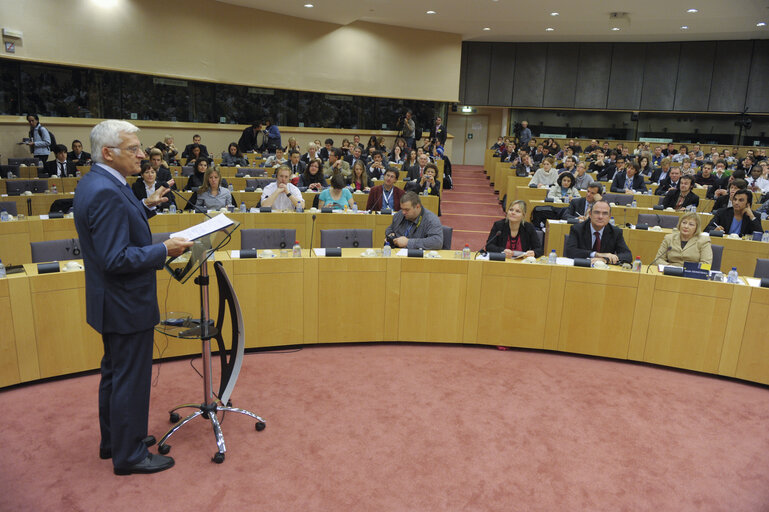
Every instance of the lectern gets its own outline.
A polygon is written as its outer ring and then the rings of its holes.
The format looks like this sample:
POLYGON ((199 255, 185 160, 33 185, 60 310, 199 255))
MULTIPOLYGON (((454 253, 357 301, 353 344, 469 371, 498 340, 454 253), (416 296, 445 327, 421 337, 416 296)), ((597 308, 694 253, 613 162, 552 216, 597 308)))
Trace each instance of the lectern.
POLYGON ((183 339, 200 339, 203 367, 203 402, 178 405, 169 411, 170 421, 174 424, 159 442, 158 451, 162 454, 168 454, 171 448, 167 441, 180 428, 195 418, 200 416, 211 421, 218 449, 211 460, 221 464, 225 458, 226 446, 217 414, 228 412, 243 414, 256 420, 255 427, 257 431, 263 430, 267 424, 261 417, 247 410, 233 407, 229 400, 238 377, 243 360, 245 339, 242 313, 233 287, 221 263, 215 262, 214 267, 219 293, 219 305, 216 323, 210 318, 208 290, 209 278, 207 261, 215 252, 229 241, 232 233, 239 227, 239 223, 227 219, 227 225, 193 240, 194 244, 190 251, 177 258, 171 258, 166 263, 166 268, 178 282, 185 283, 199 269, 199 274, 194 281, 198 286, 200 294, 200 321, 181 318, 165 318, 157 328, 159 332, 183 339), (221 365, 220 387, 216 395, 213 391, 212 374, 211 339, 217 342, 221 365), (228 312, 232 327, 230 349, 226 348, 221 330, 228 312), (177 411, 187 408, 196 410, 182 419, 177 411))

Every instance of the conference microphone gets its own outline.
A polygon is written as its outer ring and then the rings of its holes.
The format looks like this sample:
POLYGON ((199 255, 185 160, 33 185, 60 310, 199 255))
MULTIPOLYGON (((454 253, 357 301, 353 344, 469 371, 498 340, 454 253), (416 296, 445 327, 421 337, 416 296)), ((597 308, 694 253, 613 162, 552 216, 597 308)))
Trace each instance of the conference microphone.
POLYGON ((316 219, 316 214, 312 214, 312 224, 311 231, 310 248, 309 246, 310 252, 310 257, 312 257, 313 253, 314 252, 312 247, 313 243, 314 235, 314 227, 316 219))
POLYGON ((158 183, 158 187, 163 187, 168 188, 170 192, 171 192, 183 200, 184 200, 187 205, 191 206, 194 211, 198 213, 202 213, 209 218, 212 218, 208 214, 206 210, 201 208, 194 204, 182 195, 176 190, 170 187, 166 181, 158 183))
POLYGON ((481 250, 477 252, 474 259, 476 259, 480 255, 484 256, 488 254, 487 247, 489 242, 493 240, 495 240, 502 234, 502 230, 498 230, 491 238, 489 238, 484 246, 481 250))
MULTIPOLYGON (((646 273, 649 273, 650 268, 663 256, 661 256, 656 258, 647 266, 647 269, 646 273)), ((669 245, 664 255, 662 255, 666 257, 669 252, 671 251, 672 247, 670 246, 669 245)))

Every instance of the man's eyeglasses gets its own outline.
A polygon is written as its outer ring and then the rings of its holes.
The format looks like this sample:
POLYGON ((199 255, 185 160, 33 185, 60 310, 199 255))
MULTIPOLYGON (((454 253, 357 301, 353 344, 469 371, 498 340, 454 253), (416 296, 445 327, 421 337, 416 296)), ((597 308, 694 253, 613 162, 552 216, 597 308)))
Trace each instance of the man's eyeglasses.
POLYGON ((126 148, 114 147, 109 147, 107 148, 115 150, 119 153, 119 152, 124 149, 130 153, 134 155, 136 155, 141 152, 142 152, 142 148, 139 146, 130 146, 126 148))

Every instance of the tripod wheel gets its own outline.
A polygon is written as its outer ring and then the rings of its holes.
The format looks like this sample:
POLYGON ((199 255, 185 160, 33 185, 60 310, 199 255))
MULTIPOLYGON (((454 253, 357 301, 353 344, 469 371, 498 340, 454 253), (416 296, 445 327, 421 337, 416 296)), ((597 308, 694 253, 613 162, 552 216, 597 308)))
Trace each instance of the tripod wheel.
POLYGON ((159 444, 158 447, 158 452, 163 455, 165 455, 169 453, 170 452, 171 446, 167 444, 159 444))
POLYGON ((261 431, 265 429, 266 428, 266 424, 263 422, 257 422, 255 425, 256 432, 257 431, 261 431))
POLYGON ((221 452, 216 452, 212 458, 212 461, 218 464, 219 464, 223 463, 225 458, 225 454, 221 452))
POLYGON ((180 420, 180 416, 179 414, 175 412, 171 412, 169 416, 169 419, 171 423, 176 423, 180 420))

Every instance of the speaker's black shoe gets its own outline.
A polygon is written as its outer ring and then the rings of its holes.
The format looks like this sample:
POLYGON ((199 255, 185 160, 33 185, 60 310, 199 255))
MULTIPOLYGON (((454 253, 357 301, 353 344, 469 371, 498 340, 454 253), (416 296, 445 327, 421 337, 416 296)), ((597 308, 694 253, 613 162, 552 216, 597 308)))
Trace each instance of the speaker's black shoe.
POLYGON ((142 474, 159 472, 173 467, 174 463, 174 459, 170 457, 157 454, 150 453, 145 459, 138 463, 124 468, 114 468, 114 473, 117 475, 128 475, 138 473, 142 474))
MULTIPOLYGON (((112 458, 111 448, 106 448, 100 447, 99 451, 99 455, 101 459, 106 460, 112 458)), ((156 438, 151 435, 142 440, 146 447, 150 447, 156 444, 156 438)))

